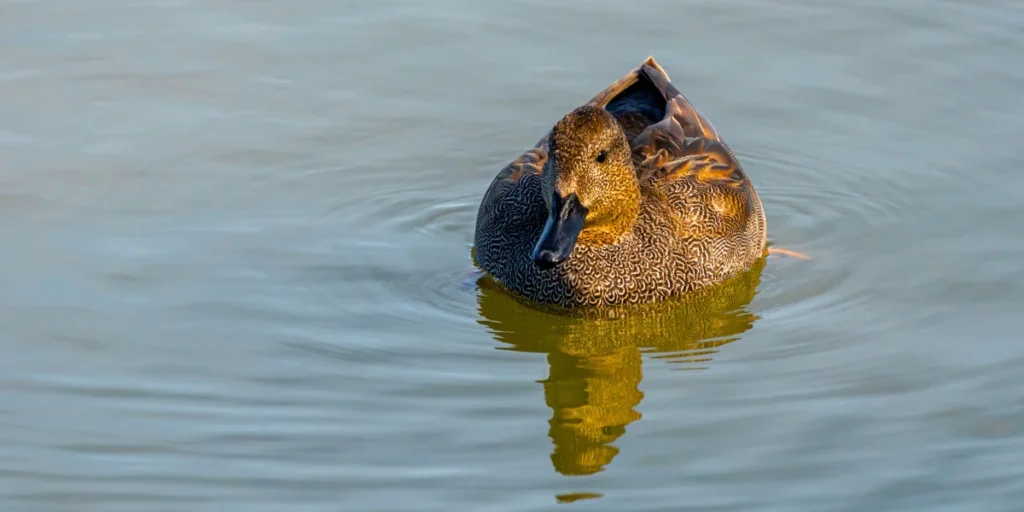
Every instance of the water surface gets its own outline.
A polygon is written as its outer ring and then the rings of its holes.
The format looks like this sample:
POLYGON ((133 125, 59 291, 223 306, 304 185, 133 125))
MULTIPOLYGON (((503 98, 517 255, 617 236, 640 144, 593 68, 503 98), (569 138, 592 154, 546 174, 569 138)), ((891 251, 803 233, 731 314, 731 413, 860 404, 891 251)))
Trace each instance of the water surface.
POLYGON ((1016 1, 821 2, 768 0, 611 2, 329 2, 59 1, 0 1, 0 351, 0 502, 10 511, 263 510, 781 510, 1017 510, 1024 499, 1024 316, 1024 176, 1020 142, 1024 136, 1024 8, 1016 1), (809 261, 781 257, 704 296, 655 307, 617 321, 558 318, 523 307, 470 273, 469 249, 478 201, 496 171, 536 141, 557 119, 642 61, 652 54, 737 151, 765 204, 771 244, 812 255, 809 261))

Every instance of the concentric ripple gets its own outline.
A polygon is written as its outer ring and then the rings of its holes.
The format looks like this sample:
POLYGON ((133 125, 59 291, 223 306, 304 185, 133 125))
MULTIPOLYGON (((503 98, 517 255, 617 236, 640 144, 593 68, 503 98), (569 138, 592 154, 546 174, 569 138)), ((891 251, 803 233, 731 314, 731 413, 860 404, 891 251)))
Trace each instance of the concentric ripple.
MULTIPOLYGON (((424 342, 410 337, 480 328, 474 321, 474 271, 469 254, 478 200, 472 182, 462 191, 450 186, 446 177, 428 167, 419 179, 407 179, 421 163, 397 160, 384 165, 340 171, 332 179, 343 183, 310 184, 304 196, 310 198, 309 187, 344 191, 341 200, 322 194, 316 203, 307 208, 311 215, 301 239, 302 245, 291 249, 301 254, 290 258, 295 263, 289 270, 289 282, 301 287, 306 300, 334 329, 317 334, 304 329, 305 335, 293 345, 322 356, 402 364, 403 352, 424 342), (345 331, 343 339, 332 333, 345 331)), ((432 347, 445 353, 459 349, 436 342, 432 347)))
MULTIPOLYGON (((871 288, 878 258, 899 258, 889 247, 895 245, 892 238, 905 224, 921 222, 927 211, 898 175, 885 169, 850 165, 838 156, 833 159, 814 154, 782 153, 755 149, 754 153, 740 156, 754 179, 766 210, 770 245, 803 253, 812 259, 800 260, 784 256, 771 256, 765 271, 755 309, 780 328, 804 329, 820 323, 808 321, 810 317, 845 316, 870 320, 861 334, 874 329, 891 329, 921 320, 932 313, 919 308, 910 318, 905 310, 898 313, 876 308, 877 291, 871 288)), ((801 344, 827 347, 829 338, 843 335, 824 326, 801 344)))

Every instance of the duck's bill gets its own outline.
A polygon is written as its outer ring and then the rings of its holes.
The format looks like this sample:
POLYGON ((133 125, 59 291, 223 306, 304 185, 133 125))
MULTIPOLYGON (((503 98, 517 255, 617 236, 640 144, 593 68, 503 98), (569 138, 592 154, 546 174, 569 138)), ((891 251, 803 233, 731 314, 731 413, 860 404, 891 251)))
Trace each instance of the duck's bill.
POLYGON ((579 201, 575 193, 563 198, 556 194, 552 201, 550 213, 542 233, 533 251, 532 257, 535 264, 544 269, 552 268, 568 259, 573 250, 579 235, 583 228, 587 210, 579 201))

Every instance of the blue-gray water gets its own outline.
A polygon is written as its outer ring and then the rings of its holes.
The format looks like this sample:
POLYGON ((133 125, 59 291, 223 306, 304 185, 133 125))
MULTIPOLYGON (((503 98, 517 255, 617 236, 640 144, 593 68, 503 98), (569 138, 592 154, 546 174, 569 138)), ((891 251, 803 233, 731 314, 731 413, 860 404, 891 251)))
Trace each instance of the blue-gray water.
POLYGON ((1024 6, 1017 0, 868 2, 752 0, 690 1, 327 2, 54 0, 0 2, 0 504, 3 511, 668 510, 735 511, 1014 511, 1024 503, 1024 89, 1024 6), (618 321, 567 320, 534 313, 472 278, 468 253, 478 201, 496 171, 536 141, 559 117, 644 60, 652 54, 737 151, 765 203, 771 244, 809 254, 811 261, 771 257, 762 271, 709 299, 618 321))

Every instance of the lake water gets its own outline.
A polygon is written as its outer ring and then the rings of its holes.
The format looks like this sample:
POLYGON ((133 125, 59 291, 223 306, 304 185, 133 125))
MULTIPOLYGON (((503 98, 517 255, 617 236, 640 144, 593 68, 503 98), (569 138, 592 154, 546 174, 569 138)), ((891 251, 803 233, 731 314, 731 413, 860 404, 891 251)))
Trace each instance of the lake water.
POLYGON ((733 511, 1013 511, 1024 501, 1024 102, 1024 4, 1015 0, 886 2, 747 0, 625 3, 601 1, 282 2, 170 0, 6 1, 0 3, 0 487, 3 511, 670 510, 733 511), (770 244, 811 255, 811 260, 779 257, 714 293, 613 320, 557 318, 523 307, 472 274, 469 252, 478 201, 498 169, 536 141, 557 119, 650 56, 655 57, 738 153, 766 205, 770 244))

